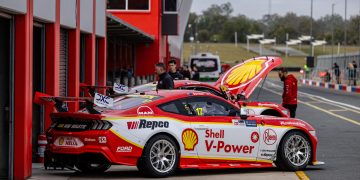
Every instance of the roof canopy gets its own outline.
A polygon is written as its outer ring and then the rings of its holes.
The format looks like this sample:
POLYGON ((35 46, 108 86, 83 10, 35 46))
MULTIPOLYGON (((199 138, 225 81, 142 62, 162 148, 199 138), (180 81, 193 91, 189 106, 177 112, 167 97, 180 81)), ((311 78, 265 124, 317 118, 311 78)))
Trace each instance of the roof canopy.
POLYGON ((154 40, 154 36, 150 35, 135 27, 131 25, 117 17, 109 13, 107 15, 107 36, 111 38, 116 37, 114 38, 119 38, 123 40, 126 40, 136 42, 141 42, 146 43, 153 42, 154 40))

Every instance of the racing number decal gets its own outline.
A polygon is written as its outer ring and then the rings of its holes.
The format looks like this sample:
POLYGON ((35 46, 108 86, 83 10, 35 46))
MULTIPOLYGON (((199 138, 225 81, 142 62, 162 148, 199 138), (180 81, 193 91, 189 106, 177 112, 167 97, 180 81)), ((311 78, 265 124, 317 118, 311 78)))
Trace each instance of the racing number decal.
POLYGON ((202 116, 203 114, 203 108, 196 108, 196 111, 198 116, 202 116))

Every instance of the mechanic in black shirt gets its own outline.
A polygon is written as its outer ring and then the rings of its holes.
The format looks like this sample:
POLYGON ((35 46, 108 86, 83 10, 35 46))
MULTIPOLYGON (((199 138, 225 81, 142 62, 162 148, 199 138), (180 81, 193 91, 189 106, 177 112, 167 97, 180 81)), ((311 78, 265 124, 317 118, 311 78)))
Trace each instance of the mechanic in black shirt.
POLYGON ((155 66, 155 70, 157 74, 159 77, 158 83, 157 85, 157 89, 174 89, 174 85, 173 78, 166 72, 166 68, 164 63, 157 63, 155 66))
POLYGON ((170 60, 169 63, 169 73, 168 71, 169 75, 174 79, 172 80, 181 80, 183 79, 183 75, 178 71, 177 72, 176 65, 176 61, 174 60, 170 60))

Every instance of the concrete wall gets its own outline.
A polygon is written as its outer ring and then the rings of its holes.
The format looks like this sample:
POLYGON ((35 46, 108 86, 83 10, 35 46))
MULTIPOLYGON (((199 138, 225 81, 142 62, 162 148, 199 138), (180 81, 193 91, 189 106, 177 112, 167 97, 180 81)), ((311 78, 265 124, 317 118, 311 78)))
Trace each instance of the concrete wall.
POLYGON ((106 0, 96 0, 96 35, 97 35, 101 37, 105 37, 106 29, 106 0))
POLYGON ((93 31, 93 0, 81 0, 80 3, 80 30, 88 33, 92 33, 93 31))
POLYGON ((35 0, 33 1, 34 5, 34 18, 35 18, 49 22, 55 22, 56 3, 56 0, 35 0))
POLYGON ((61 0, 60 3, 60 24, 69 28, 75 28, 76 26, 76 0, 61 0))
POLYGON ((11 11, 18 13, 19 13, 23 14, 27 12, 27 1, 23 0, 0 0, 0 7, 6 10, 11 11))

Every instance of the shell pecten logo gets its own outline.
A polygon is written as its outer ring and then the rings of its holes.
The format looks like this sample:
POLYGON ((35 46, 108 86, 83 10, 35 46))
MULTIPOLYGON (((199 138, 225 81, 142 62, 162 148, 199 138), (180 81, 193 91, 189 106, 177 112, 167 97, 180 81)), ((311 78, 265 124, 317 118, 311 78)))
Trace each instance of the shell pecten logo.
POLYGON ((182 136, 182 140, 185 150, 189 151, 193 151, 195 148, 195 147, 198 143, 198 136, 196 132, 192 129, 185 129, 184 131, 183 129, 182 136))
POLYGON ((257 60, 247 61, 231 70, 231 72, 225 77, 223 78, 226 78, 226 84, 230 86, 236 86, 240 84, 245 83, 250 80, 255 76, 263 69, 263 64, 267 61, 258 59, 257 60))

